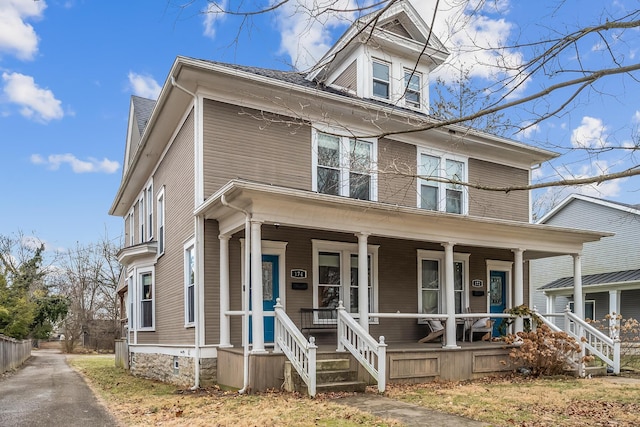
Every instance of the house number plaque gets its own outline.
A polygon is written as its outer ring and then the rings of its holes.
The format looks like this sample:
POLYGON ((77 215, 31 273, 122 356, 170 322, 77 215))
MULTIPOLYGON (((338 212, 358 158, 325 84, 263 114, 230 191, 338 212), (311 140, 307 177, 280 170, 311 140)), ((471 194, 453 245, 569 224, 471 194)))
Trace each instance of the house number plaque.
POLYGON ((483 287, 483 281, 479 279, 476 279, 472 281, 472 287, 479 288, 483 287))
POLYGON ((307 271, 303 269, 292 269, 291 272, 291 278, 302 279, 306 279, 307 277, 307 271))

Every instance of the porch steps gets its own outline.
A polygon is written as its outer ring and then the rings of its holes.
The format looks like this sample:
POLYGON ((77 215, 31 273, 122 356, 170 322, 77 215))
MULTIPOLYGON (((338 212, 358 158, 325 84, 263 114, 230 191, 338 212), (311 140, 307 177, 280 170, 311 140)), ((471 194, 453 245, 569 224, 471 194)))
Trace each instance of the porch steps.
MULTIPOLYGON (((351 369, 350 363, 350 359, 320 359, 316 361, 316 393, 339 392, 364 392, 367 385, 366 383, 358 380, 358 372, 351 369)), ((306 384, 302 380, 288 360, 285 364, 285 389, 288 391, 295 391, 306 394, 308 393, 306 384)))

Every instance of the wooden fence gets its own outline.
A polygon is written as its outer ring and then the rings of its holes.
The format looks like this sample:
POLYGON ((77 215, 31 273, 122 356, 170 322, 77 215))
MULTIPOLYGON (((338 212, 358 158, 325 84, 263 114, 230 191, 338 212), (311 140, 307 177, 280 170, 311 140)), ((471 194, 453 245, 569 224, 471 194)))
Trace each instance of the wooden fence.
POLYGON ((25 340, 19 341, 0 334, 0 373, 3 373, 9 370, 17 368, 23 364, 31 355, 31 349, 32 345, 30 340, 25 340))

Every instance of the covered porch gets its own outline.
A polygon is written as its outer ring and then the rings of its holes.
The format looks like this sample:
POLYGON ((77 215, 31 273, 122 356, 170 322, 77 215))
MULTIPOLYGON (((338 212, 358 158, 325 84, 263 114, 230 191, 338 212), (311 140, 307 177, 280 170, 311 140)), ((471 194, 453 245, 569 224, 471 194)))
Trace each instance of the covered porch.
MULTIPOLYGON (((474 375, 474 356, 467 355, 464 330, 470 319, 508 317, 504 310, 525 304, 528 299, 528 279, 524 263, 531 259, 566 254, 574 254, 575 288, 580 290, 581 250, 585 242, 598 240, 607 234, 495 219, 456 215, 334 196, 237 180, 233 180, 208 199, 195 213, 202 226, 214 220, 218 238, 219 272, 219 328, 218 356, 247 349, 251 356, 268 354, 272 344, 277 352, 279 334, 270 318, 277 317, 276 310, 264 306, 265 295, 278 295, 282 312, 288 319, 291 327, 300 332, 300 308, 336 308, 338 301, 344 300, 344 310, 368 337, 385 337, 376 342, 406 348, 398 353, 414 354, 406 349, 413 346, 419 354, 433 347, 447 361, 437 362, 451 367, 463 363, 465 367, 456 371, 474 375), (416 342, 429 333, 428 320, 441 321, 445 330, 441 343, 424 345, 416 342), (274 256, 278 261, 268 266, 270 273, 265 274, 265 255, 274 256), (498 298, 502 304, 498 312, 493 307, 498 298)), ((522 330, 522 318, 515 318, 512 331, 522 330)), ((388 366, 404 364, 384 356, 388 366)), ((473 345, 494 347, 494 343, 480 342, 473 345)), ((204 242, 197 250, 204 251, 204 242)))

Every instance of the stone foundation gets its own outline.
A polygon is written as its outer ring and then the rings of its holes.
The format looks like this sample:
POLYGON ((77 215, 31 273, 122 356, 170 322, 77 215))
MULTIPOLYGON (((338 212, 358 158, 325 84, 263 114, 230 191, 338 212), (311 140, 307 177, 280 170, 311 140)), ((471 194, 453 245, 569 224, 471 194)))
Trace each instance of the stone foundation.
MULTIPOLYGON (((183 387, 189 387, 194 385, 195 372, 194 359, 195 358, 162 354, 132 353, 130 355, 130 372, 135 376, 157 380, 183 387)), ((201 381, 201 385, 210 385, 216 382, 217 372, 217 359, 213 358, 201 359, 201 370, 200 375, 201 381)))

